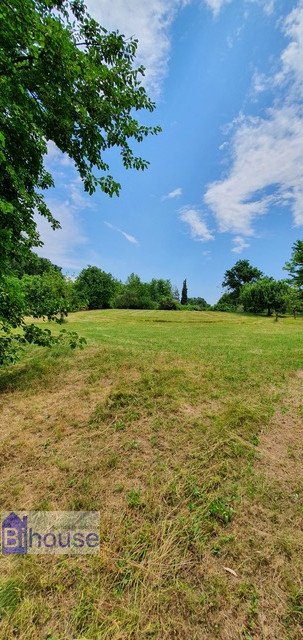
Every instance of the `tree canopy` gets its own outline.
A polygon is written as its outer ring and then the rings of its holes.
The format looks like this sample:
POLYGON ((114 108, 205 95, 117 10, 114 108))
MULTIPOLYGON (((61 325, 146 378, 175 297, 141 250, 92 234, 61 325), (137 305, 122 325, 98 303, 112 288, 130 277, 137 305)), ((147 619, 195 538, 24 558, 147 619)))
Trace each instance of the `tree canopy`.
POLYGON ((252 266, 248 260, 238 260, 234 266, 230 269, 225 272, 224 279, 221 285, 225 288, 227 288, 232 297, 236 300, 239 298, 241 288, 244 284, 248 283, 253 282, 259 279, 263 276, 262 272, 257 268, 252 266))
POLYGON ((119 308, 142 309, 156 308, 157 304, 152 299, 149 283, 142 282, 139 276, 133 273, 127 278, 126 284, 122 286, 116 297, 114 302, 115 306, 119 308))
POLYGON ((56 271, 57 273, 62 274, 62 268, 56 265, 46 258, 38 256, 37 254, 32 251, 28 251, 17 255, 14 260, 11 261, 11 272, 15 275, 21 278, 24 275, 41 275, 45 273, 56 271))
POLYGON ((303 292, 303 240, 297 240, 293 245, 292 249, 292 253, 290 261, 286 263, 285 268, 289 273, 291 283, 296 287, 303 292))
POLYGON ((255 313, 261 313, 266 310, 269 317, 274 311, 276 315, 285 312, 287 308, 287 298, 289 286, 284 280, 274 280, 273 278, 265 277, 255 282, 245 284, 242 288, 240 298, 245 310, 255 313))
POLYGON ((116 284, 117 282, 110 273, 106 273, 96 266, 88 266, 87 268, 83 269, 76 280, 75 286, 80 297, 84 302, 88 309, 98 309, 110 307, 113 296, 116 290, 116 284))
POLYGON ((115 146, 120 150, 123 164, 126 168, 145 169, 148 163, 133 153, 129 141, 141 142, 146 135, 159 132, 159 128, 141 125, 132 114, 140 110, 153 111, 154 106, 141 83, 144 69, 135 65, 137 40, 126 38, 117 32, 108 32, 87 14, 83 0, 3 0, 0 4, 0 157, 0 240, 1 246, 0 271, 7 270, 16 254, 40 243, 34 216, 35 211, 48 219, 53 228, 60 226, 45 203, 43 191, 53 185, 53 178, 45 168, 44 157, 47 151, 47 142, 52 141, 72 159, 87 192, 91 194, 99 187, 111 196, 119 193, 120 186, 110 174, 110 169, 104 153, 115 146))
MULTIPOLYGON (((71 159, 82 180, 85 191, 92 195, 98 187, 110 196, 119 195, 120 185, 111 175, 106 153, 113 148, 119 150, 124 168, 145 169, 149 163, 135 154, 130 143, 140 143, 147 135, 158 133, 160 128, 139 123, 135 116, 139 110, 152 112, 155 107, 142 85, 144 68, 135 64, 137 40, 126 38, 118 32, 108 32, 88 14, 83 0, 2 0, 0 4, 0 302, 0 362, 9 362, 15 359, 20 336, 11 332, 11 327, 22 326, 25 339, 43 344, 50 344, 49 332, 42 335, 40 328, 27 329, 23 319, 24 312, 56 319, 59 313, 61 320, 75 301, 69 298, 76 293, 60 274, 61 270, 47 260, 39 258, 30 250, 42 244, 37 228, 36 214, 44 215, 54 230, 60 226, 47 205, 44 195, 45 190, 54 185, 53 177, 44 165, 49 141, 71 159), (19 279, 27 273, 22 286, 19 279)), ((73 347, 77 341, 76 336, 71 336, 73 347)))
POLYGON ((61 323, 72 309, 72 293, 70 283, 61 274, 56 271, 47 271, 39 275, 24 275, 21 281, 24 294, 26 309, 26 313, 36 318, 45 317, 49 320, 55 320, 61 323))
POLYGON ((183 282, 181 296, 181 304, 183 305, 187 305, 188 301, 188 296, 187 283, 186 278, 183 282))

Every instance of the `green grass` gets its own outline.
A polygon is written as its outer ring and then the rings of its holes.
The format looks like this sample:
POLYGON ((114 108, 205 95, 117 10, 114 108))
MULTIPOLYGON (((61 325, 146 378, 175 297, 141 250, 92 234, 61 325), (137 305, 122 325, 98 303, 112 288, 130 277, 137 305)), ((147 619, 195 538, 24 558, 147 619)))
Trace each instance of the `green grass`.
MULTIPOLYGON (((276 477, 274 459, 266 473, 259 461, 262 457, 262 432, 275 426, 275 413, 300 420, 303 402, 284 404, 291 388, 301 392, 295 372, 303 368, 303 319, 273 319, 218 313, 109 310, 71 314, 66 327, 87 338, 87 348, 74 352, 61 347, 51 350, 29 347, 19 364, 0 371, 2 419, 0 458, 1 465, 0 500, 2 509, 100 510, 102 543, 99 557, 1 557, 0 639, 110 640, 235 638, 298 639, 302 637, 301 577, 303 484, 298 477, 276 477), (225 570, 234 569, 236 576, 225 570)), ((303 448, 287 443, 287 455, 303 462, 303 448)))

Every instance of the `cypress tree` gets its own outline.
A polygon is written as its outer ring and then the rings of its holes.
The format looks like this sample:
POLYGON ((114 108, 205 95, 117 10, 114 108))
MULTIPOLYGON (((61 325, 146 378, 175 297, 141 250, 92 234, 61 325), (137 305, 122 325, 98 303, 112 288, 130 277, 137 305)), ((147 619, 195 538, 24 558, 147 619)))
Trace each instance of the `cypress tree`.
POLYGON ((181 300, 181 304, 183 305, 187 305, 188 301, 187 289, 187 285, 186 278, 183 283, 182 289, 181 300))

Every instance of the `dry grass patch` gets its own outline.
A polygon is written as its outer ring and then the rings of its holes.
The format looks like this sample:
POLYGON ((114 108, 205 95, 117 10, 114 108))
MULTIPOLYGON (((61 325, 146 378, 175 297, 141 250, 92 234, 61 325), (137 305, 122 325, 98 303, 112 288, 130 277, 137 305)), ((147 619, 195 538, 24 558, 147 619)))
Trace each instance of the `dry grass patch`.
MULTIPOLYGON (((289 488, 274 473, 266 475, 266 451, 271 447, 258 439, 264 431, 278 443, 274 422, 268 423, 274 406, 285 388, 286 371, 278 375, 284 345, 281 325, 274 326, 277 354, 263 321, 234 323, 229 316, 208 314, 204 321, 191 314, 190 326, 183 326, 185 314, 159 316, 152 314, 105 314, 78 314, 84 330, 93 331, 93 321, 103 341, 74 354, 30 351, 23 363, 7 371, 6 379, 0 377, 2 411, 0 497, 2 509, 101 510, 101 551, 97 557, 2 557, 0 588, 0 640, 189 640, 275 640, 297 640, 300 636, 300 562, 303 542, 297 532, 301 522, 299 481, 289 488), (254 351, 256 339, 250 332, 255 330, 263 348, 254 351), (267 349, 267 369, 259 364, 267 349), (269 385, 275 371, 274 400, 269 385), (248 343, 252 349, 242 349, 248 343)), ((290 417, 294 407, 294 399, 288 412, 281 408, 282 415, 290 417)), ((286 457, 291 445, 288 440, 283 449, 286 457)), ((299 416, 299 401, 294 413, 299 416)))

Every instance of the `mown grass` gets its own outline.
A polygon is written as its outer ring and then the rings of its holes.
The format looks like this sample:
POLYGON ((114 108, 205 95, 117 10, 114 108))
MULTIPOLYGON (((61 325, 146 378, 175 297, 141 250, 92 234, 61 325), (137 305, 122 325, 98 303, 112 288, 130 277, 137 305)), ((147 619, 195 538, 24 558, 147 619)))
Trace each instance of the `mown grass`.
MULTIPOLYGON (((303 320, 258 318, 216 313, 107 311, 71 314, 67 327, 86 337, 89 345, 82 351, 29 349, 19 364, 0 372, 2 421, 0 458, 1 470, 0 493, 1 509, 100 510, 102 546, 98 557, 1 557, 0 639, 66 640, 182 639, 186 640, 254 638, 293 639, 302 638, 302 506, 303 484, 298 477, 286 484, 272 474, 267 477, 257 463, 262 453, 260 437, 287 395, 295 372, 303 368, 303 320)), ((297 446, 295 455, 303 457, 297 446)))

